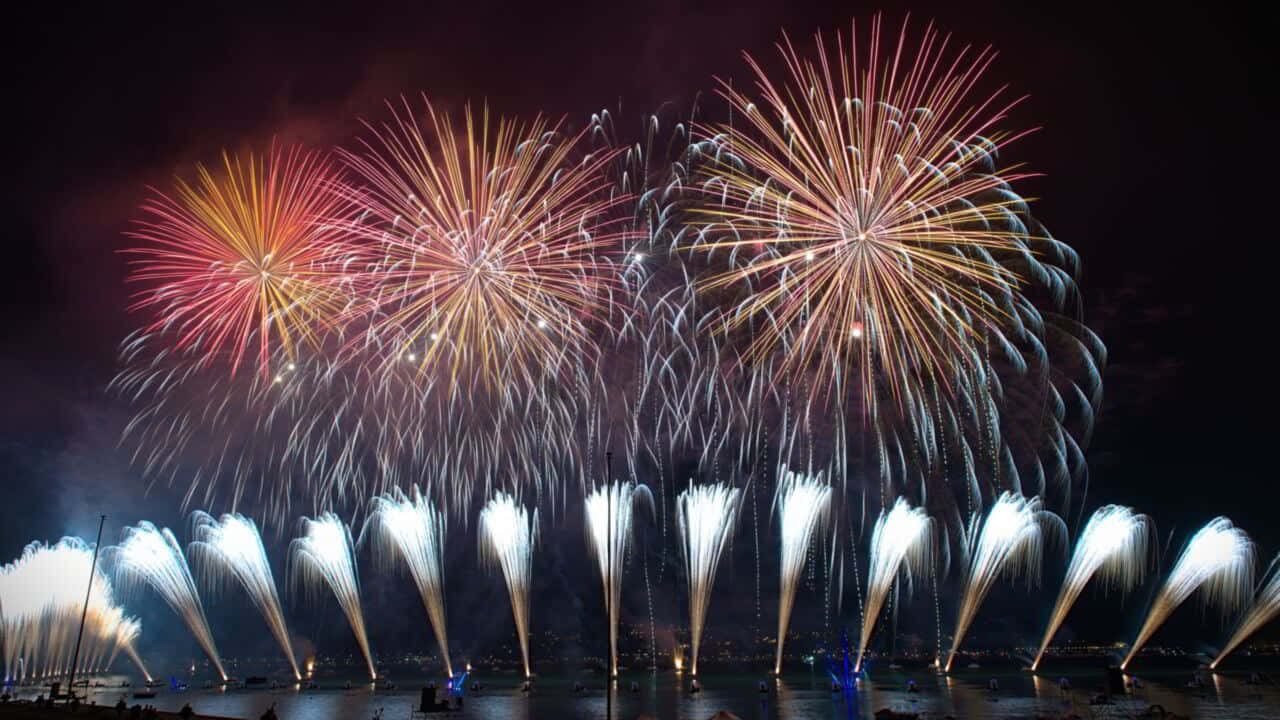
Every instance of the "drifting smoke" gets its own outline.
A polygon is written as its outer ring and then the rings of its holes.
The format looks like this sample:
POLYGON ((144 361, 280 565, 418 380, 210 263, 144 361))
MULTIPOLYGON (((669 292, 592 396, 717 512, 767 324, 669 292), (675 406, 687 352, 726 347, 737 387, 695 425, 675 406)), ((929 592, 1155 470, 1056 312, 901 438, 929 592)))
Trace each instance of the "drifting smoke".
POLYGON ((1216 669, 1223 659, 1255 632, 1275 618, 1280 612, 1280 555, 1273 561, 1269 580, 1257 595, 1254 604, 1241 620, 1233 634, 1221 651, 1210 665, 1210 669, 1216 669))
POLYGON ((1148 517, 1134 512, 1131 508, 1109 505, 1096 510, 1079 537, 1043 638, 1031 668, 1037 669, 1049 644, 1086 585, 1096 575, 1107 589, 1117 589, 1124 593, 1142 582, 1148 558, 1148 540, 1153 529, 1148 517))
POLYGON ((999 497, 980 526, 977 514, 971 519, 966 538, 966 549, 969 559, 953 642, 944 669, 949 672, 966 634, 987 594, 1001 575, 1024 576, 1033 585, 1039 578, 1045 534, 1050 527, 1062 530, 1061 521, 1053 514, 1042 509, 1039 497, 1029 499, 1006 491, 999 497))
POLYGON ((511 495, 499 491, 479 514, 480 555, 484 561, 501 569, 509 593, 513 617, 520 645, 525 677, 531 677, 528 636, 530 607, 529 592, 532 570, 533 549, 538 537, 538 514, 536 508, 531 514, 511 495))
POLYGON ((125 528, 123 543, 106 549, 115 562, 116 572, 125 587, 147 586, 162 597, 172 610, 181 617, 214 666, 221 679, 225 681, 227 677, 211 633, 202 603, 185 557, 175 537, 168 528, 159 529, 146 520, 136 526, 125 528))
POLYGON ((740 491, 725 484, 688 487, 677 499, 677 523, 681 540, 681 549, 685 560, 688 583, 691 643, 691 673, 697 675, 700 642, 715 576, 721 558, 732 536, 739 504, 740 491))
POLYGON ((86 607, 86 584, 90 578, 93 548, 77 538, 67 537, 52 545, 36 542, 29 544, 18 559, 0 568, 0 630, 2 634, 6 683, 63 676, 71 671, 82 612, 85 621, 77 672, 95 672, 111 665, 119 651, 124 650, 134 661, 145 678, 150 677, 133 647, 142 627, 137 620, 126 616, 115 602, 110 580, 99 572, 95 572, 86 607))
POLYGON ((883 510, 874 527, 868 571, 867 602, 854 669, 855 674, 861 669, 861 663, 880 611, 901 569, 905 570, 904 577, 910 585, 913 574, 923 573, 930 564, 932 521, 922 508, 913 508, 900 497, 886 514, 883 510))
POLYGON ((229 578, 235 578, 260 612, 285 655, 296 679, 302 678, 292 648, 274 577, 257 526, 252 520, 238 514, 224 514, 219 521, 206 513, 198 511, 192 517, 193 539, 189 550, 215 589, 225 589, 229 578))
POLYGON ((444 592, 443 552, 447 524, 445 517, 414 487, 412 499, 399 491, 377 497, 371 501, 371 511, 362 534, 362 539, 371 532, 374 539, 377 556, 388 566, 392 565, 397 554, 404 560, 417 587, 432 626, 448 677, 453 676, 448 646, 444 592))
POLYGON ((302 518, 302 535, 291 542, 289 555, 293 568, 290 574, 295 584, 300 583, 309 590, 313 597, 318 596, 322 585, 329 586, 347 618, 365 659, 371 681, 377 677, 370 651, 359 592, 358 572, 349 528, 333 513, 325 513, 316 519, 302 518))
POLYGON ((786 471, 778 486, 776 500, 780 522, 781 546, 780 585, 778 626, 774 674, 780 673, 785 638, 794 604, 796 588, 804 565, 806 554, 816 527, 829 514, 833 489, 825 484, 821 475, 812 476, 786 471))
POLYGON ((652 517, 654 510, 653 497, 647 487, 628 482, 619 482, 593 490, 586 500, 585 507, 589 547, 596 557, 600 571, 607 613, 609 618, 610 668, 611 677, 617 677, 617 634, 621 593, 622 565, 630 544, 635 505, 644 504, 652 517))
POLYGON ((1194 592, 1202 589, 1207 605, 1218 607, 1225 615, 1237 610, 1247 602, 1253 584, 1254 548, 1244 531, 1235 527, 1226 517, 1217 517, 1199 530, 1188 542, 1167 580, 1160 590, 1135 640, 1121 664, 1123 670, 1172 613, 1194 592))

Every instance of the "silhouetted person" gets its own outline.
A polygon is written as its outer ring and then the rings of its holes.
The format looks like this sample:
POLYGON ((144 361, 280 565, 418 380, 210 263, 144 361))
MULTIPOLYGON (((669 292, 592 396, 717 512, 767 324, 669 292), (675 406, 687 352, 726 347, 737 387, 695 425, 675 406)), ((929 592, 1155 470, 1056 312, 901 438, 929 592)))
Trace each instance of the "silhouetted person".
POLYGON ((261 716, 260 720, 279 720, 274 710, 274 704, 267 709, 265 713, 261 716))
POLYGON ((186 703, 178 713, 180 717, 184 720, 190 720, 195 714, 189 703, 186 703))
POLYGON ((117 718, 123 718, 124 712, 128 709, 125 701, 122 696, 118 701, 115 706, 116 714, 117 718))

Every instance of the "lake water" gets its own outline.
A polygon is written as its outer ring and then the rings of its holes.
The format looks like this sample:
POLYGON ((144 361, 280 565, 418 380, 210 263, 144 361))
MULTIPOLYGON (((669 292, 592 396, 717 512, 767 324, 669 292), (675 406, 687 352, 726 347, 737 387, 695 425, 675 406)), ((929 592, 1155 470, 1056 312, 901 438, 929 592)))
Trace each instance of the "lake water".
MULTIPOLYGON (((1272 672, 1264 673, 1265 685, 1245 684, 1246 669, 1207 676, 1203 689, 1187 688, 1193 670, 1188 665, 1138 672, 1144 686, 1136 695, 1120 698, 1113 706, 1089 706, 1086 699, 1104 681, 1100 666, 1065 666, 1036 676, 1013 668, 967 670, 947 676, 925 669, 878 671, 860 684, 855 717, 868 718, 879 708, 916 712, 923 718, 954 717, 999 720, 1059 714, 1072 710, 1087 718, 1131 718, 1152 703, 1191 717, 1227 720, 1269 720, 1280 717, 1280 689, 1272 672), (1058 688, 1058 677, 1068 677, 1074 689, 1066 694, 1058 688), (921 692, 908 694, 905 690, 908 679, 915 680, 921 692), (996 677, 1000 691, 988 693, 987 682, 996 677)), ((614 719, 629 720, 644 712, 660 720, 704 720, 724 709, 746 720, 846 720, 851 716, 842 695, 832 693, 823 674, 794 673, 768 681, 769 693, 759 694, 757 674, 703 674, 701 694, 688 693, 688 678, 669 671, 649 672, 624 673, 615 690, 614 719), (632 681, 639 683, 639 691, 631 692, 632 681)), ((415 679, 413 668, 390 668, 386 675, 400 686, 394 690, 374 690, 351 673, 352 689, 343 689, 344 672, 332 672, 319 679, 319 689, 193 689, 182 692, 161 688, 156 699, 137 701, 176 711, 189 702, 198 713, 255 720, 273 704, 280 720, 367 720, 381 708, 384 720, 406 720, 418 702, 422 679, 415 679)), ((437 717, 495 720, 599 720, 607 716, 603 678, 586 673, 537 678, 534 694, 520 693, 519 680, 511 675, 471 676, 486 685, 479 693, 467 692, 463 711, 437 717), (587 686, 584 694, 573 691, 576 680, 587 686)), ((120 688, 93 688, 93 698, 99 705, 112 705, 122 696, 120 688)), ((99 678, 107 685, 119 684, 120 676, 99 678)))

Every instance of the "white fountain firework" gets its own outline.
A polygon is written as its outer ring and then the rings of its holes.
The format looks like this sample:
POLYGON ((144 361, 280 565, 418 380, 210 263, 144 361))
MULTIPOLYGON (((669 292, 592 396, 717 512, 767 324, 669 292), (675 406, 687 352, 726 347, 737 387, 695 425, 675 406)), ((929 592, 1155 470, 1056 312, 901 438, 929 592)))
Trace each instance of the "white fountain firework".
POLYGON ((369 647, 359 589, 358 570, 350 530, 334 513, 327 512, 314 519, 304 517, 301 522, 302 535, 290 543, 289 561, 292 566, 289 574, 296 588, 300 585, 308 590, 314 600, 320 594, 322 586, 326 586, 332 591, 348 620, 353 633, 365 658, 370 679, 375 681, 377 676, 369 647))
POLYGON ((677 523, 681 539, 681 549, 685 561, 688 587, 691 642, 691 674, 697 676, 700 642, 716 573, 720 560, 732 536, 739 506, 740 490, 721 483, 709 485, 693 486, 682 492, 677 500, 677 523))
POLYGON ((372 499, 369 516, 361 535, 362 544, 367 535, 372 534, 375 544, 375 555, 388 568, 394 565, 397 554, 404 560, 416 585, 429 618, 448 676, 453 676, 447 638, 446 613, 444 594, 443 552, 447 525, 445 516, 415 487, 411 498, 398 490, 372 499))
POLYGON ((1124 670, 1163 623, 1191 594, 1200 591, 1206 604, 1217 608, 1225 615, 1235 612, 1248 601, 1253 584, 1254 562, 1254 546, 1244 531, 1233 526, 1228 518, 1219 517, 1212 520, 1192 536, 1156 597, 1138 634, 1120 666, 1124 670))
POLYGON ((1210 669, 1216 669, 1219 664, 1244 641, 1259 629, 1280 615, 1280 554, 1270 565, 1269 578, 1257 594, 1254 603, 1241 620, 1228 641, 1210 664, 1210 669))
POLYGON ((123 541, 118 545, 107 549, 110 558, 114 559, 117 574, 125 587, 147 586, 159 595, 183 620, 212 663, 220 678, 225 681, 227 677, 209 627, 204 609, 186 559, 173 533, 168 528, 160 529, 148 521, 142 521, 137 526, 125 528, 123 541))
POLYGON ((933 522, 922 508, 913 508, 904 498, 899 498, 890 510, 882 511, 873 529, 868 570, 867 601, 853 672, 858 672, 880 612, 900 572, 910 588, 913 576, 926 572, 931 560, 933 522))
POLYGON ((635 507, 642 504, 653 515, 654 507, 652 495, 646 486, 626 481, 597 488, 590 493, 585 504, 589 547, 596 557, 601 576, 607 614, 609 618, 610 677, 617 677, 617 634, 621 593, 622 565, 630 543, 635 507))
POLYGON ((36 542, 29 544, 18 559, 0 568, 0 632, 2 636, 6 681, 21 682, 29 679, 62 677, 71 670, 82 613, 84 618, 84 629, 79 660, 75 665, 78 672, 93 672, 110 666, 120 649, 126 649, 136 658, 131 646, 142 628, 137 620, 126 616, 116 603, 111 582, 100 570, 95 572, 86 605, 86 587, 91 572, 93 547, 76 538, 67 537, 52 545, 36 542))
POLYGON ((525 678, 531 677, 528 643, 530 603, 529 594, 532 571, 533 550, 538 538, 538 513, 536 509, 530 513, 510 494, 498 491, 481 512, 479 518, 479 541, 481 558, 491 566, 500 567, 509 593, 513 617, 521 650, 525 678))
POLYGON ((1058 516, 1042 509, 1040 497, 1027 498, 1010 492, 1003 492, 983 520, 975 512, 964 539, 968 561, 954 637, 945 666, 946 672, 950 670, 965 636, 987 594, 1003 574, 1015 579, 1024 576, 1030 586, 1038 582, 1046 536, 1051 531, 1060 536, 1066 533, 1058 516))
POLYGON ((193 541, 190 546, 191 554, 215 590, 225 589, 230 578, 235 578, 265 619, 271 632, 287 658, 296 680, 301 678, 291 644, 274 577, 256 524, 250 519, 238 514, 225 514, 216 520, 207 513, 198 510, 192 517, 193 541))
POLYGON ((1031 668, 1037 669, 1049 644, 1086 585, 1097 575, 1105 589, 1117 589, 1123 594, 1142 582, 1149 557, 1149 542, 1153 529, 1150 519, 1128 507, 1109 505, 1096 510, 1079 536, 1059 594, 1031 668))
POLYGON ((779 514, 781 563, 778 625, 774 674, 780 673, 785 639, 795 599, 796 588, 805 562, 805 558, 815 530, 829 514, 833 490, 824 481, 821 474, 811 475, 784 471, 784 476, 778 486, 775 501, 779 514))

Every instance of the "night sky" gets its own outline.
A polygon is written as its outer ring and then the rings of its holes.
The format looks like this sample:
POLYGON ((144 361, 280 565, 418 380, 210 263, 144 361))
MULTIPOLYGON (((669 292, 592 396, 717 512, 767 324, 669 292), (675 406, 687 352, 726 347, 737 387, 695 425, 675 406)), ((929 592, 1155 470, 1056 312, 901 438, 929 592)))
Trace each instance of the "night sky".
MULTIPOLYGON (((117 344, 138 322, 127 315, 122 236, 150 184, 159 185, 228 149, 260 149, 273 138, 323 147, 350 141, 361 117, 383 117, 383 99, 424 91, 445 108, 480 99, 502 114, 546 113, 579 121, 603 107, 622 108, 633 119, 666 103, 684 109, 713 89, 713 77, 747 77, 741 51, 770 61, 783 28, 800 42, 883 8, 893 28, 908 10, 917 25, 933 19, 960 42, 993 46, 1001 53, 984 82, 1030 96, 1007 125, 1042 128, 1005 152, 1045 175, 1022 186, 1039 220, 1083 257, 1084 320, 1108 345, 1104 405, 1089 452, 1089 504, 1127 503, 1155 517, 1162 544, 1223 513, 1257 539, 1265 562, 1280 549, 1274 454, 1274 267, 1270 220, 1276 156, 1265 75, 1275 58, 1260 36, 1264 23, 1219 3, 1194 14, 1129 10, 1120 3, 1061 3, 1051 11, 1014 3, 769 3, 755 10, 739 4, 644 3, 501 7, 475 2, 385 7, 362 1, 337 10, 310 3, 293 9, 230 9, 214 3, 144 9, 131 3, 53 4, 7 28, 7 181, 5 309, 0 361, 0 480, 5 491, 0 558, 13 558, 27 541, 76 534, 92 539, 98 511, 109 513, 107 540, 139 518, 182 528, 175 490, 146 488, 117 444, 126 412, 103 392, 116 367, 117 344)), ((552 601, 598 613, 597 581, 556 575, 535 599, 535 626, 552 601)), ((481 589, 450 584, 451 609, 484 599, 506 603, 497 580, 482 575, 481 589)), ((250 611, 238 602, 210 618, 227 655, 237 650, 225 618, 250 611)), ((549 549, 547 562, 580 563, 581 533, 565 529, 574 546, 549 549)), ((1222 631, 1195 632, 1197 611, 1170 631, 1210 641, 1222 631)), ((470 536, 455 549, 463 578, 475 567, 470 536)), ((739 553, 730 573, 746 586, 752 574, 739 553)), ((176 622, 162 612, 147 612, 144 629, 176 622)), ((1129 603, 1121 634, 1130 635, 1137 603, 1129 603)), ((420 612, 406 587, 403 612, 420 612)), ((374 626, 374 648, 391 633, 374 626)))

